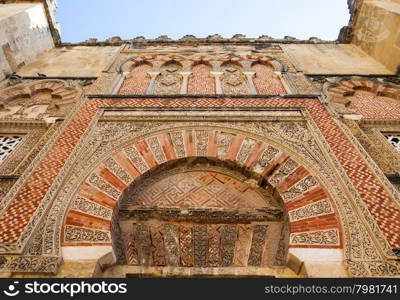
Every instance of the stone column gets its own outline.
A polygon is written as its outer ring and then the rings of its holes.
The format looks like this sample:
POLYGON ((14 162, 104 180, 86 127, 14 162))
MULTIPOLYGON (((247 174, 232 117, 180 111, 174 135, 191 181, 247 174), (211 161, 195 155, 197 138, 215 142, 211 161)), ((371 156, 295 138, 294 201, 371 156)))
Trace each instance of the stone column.
POLYGON ((156 77, 161 73, 159 72, 155 72, 149 71, 151 72, 146 72, 150 75, 151 79, 148 87, 146 93, 148 95, 153 94, 154 90, 156 77))
POLYGON ((220 76, 223 75, 223 72, 210 72, 211 75, 215 77, 216 94, 223 94, 222 86, 221 83, 220 76))
POLYGON ((187 94, 188 86, 188 79, 192 72, 180 72, 180 76, 181 74, 183 78, 183 81, 181 87, 180 94, 187 94))
POLYGON ((244 72, 242 73, 246 76, 248 84, 250 88, 250 94, 257 94, 257 91, 252 78, 253 78, 256 73, 257 72, 251 71, 247 71, 249 72, 244 72))

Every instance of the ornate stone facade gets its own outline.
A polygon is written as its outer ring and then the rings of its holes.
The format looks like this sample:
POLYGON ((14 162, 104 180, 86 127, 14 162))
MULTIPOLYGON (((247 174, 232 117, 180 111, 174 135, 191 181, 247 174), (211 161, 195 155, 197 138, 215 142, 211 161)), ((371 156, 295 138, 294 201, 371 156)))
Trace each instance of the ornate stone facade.
MULTIPOLYGON (((115 48, 102 69, 97 69, 94 77, 78 76, 74 73, 50 77, 12 75, 0 85, 0 271, 22 277, 26 273, 64 275, 63 259, 78 262, 85 260, 100 265, 106 257, 116 257, 98 276, 107 276, 119 268, 159 274, 194 274, 200 270, 216 275, 237 274, 246 276, 290 273, 296 276, 305 276, 289 269, 289 261, 294 255, 307 269, 311 253, 318 253, 317 262, 334 264, 330 273, 308 275, 362 277, 400 276, 400 266, 397 254, 400 248, 400 196, 398 191, 400 166, 399 136, 400 130, 400 87, 397 75, 368 73, 342 75, 339 63, 329 73, 311 74, 294 58, 294 47, 318 47, 324 41, 273 40, 265 36, 258 39, 247 39, 239 34, 226 41, 217 34, 201 40, 189 35, 176 42, 165 36, 152 40, 137 38, 130 41, 112 39, 103 45, 88 40, 84 47, 115 48)), ((326 42, 332 48, 341 46, 326 42)))

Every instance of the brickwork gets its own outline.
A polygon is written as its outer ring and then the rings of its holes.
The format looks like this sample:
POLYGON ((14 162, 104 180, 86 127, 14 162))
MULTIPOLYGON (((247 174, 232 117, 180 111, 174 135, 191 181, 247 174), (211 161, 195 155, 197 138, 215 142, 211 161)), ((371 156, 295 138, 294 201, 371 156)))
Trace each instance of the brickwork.
POLYGON ((146 228, 151 234, 151 243, 145 243, 141 234, 136 230, 134 235, 131 240, 137 241, 142 251, 149 254, 147 260, 140 260, 141 253, 137 251, 129 251, 127 258, 127 263, 131 265, 149 265, 191 267, 195 266, 208 267, 222 267, 237 266, 241 267, 254 266, 263 267, 270 266, 270 262, 266 258, 269 256, 272 249, 268 246, 264 248, 264 241, 266 237, 268 225, 231 225, 223 224, 202 226, 200 231, 198 226, 194 225, 179 225, 175 227, 169 224, 164 225, 152 224, 147 225, 133 225, 136 227, 141 226, 146 228), (248 249, 242 249, 242 243, 244 240, 248 249), (204 245, 200 243, 200 240, 208 241, 204 245), (200 251, 200 246, 204 246, 204 251, 200 251), (261 243, 259 238, 260 234, 263 239, 261 243), (254 245, 250 250, 251 240, 254 245), (265 230, 260 232, 260 228, 265 230))
POLYGON ((191 71, 192 73, 189 78, 188 85, 188 94, 215 94, 215 80, 211 77, 210 72, 212 69, 211 67, 203 63, 199 63, 193 67, 191 71))
POLYGON ((26 96, 34 97, 38 92, 45 91, 50 91, 52 96, 57 96, 63 99, 64 101, 69 100, 76 98, 76 94, 77 94, 76 90, 68 88, 62 82, 53 80, 44 80, 39 83, 33 83, 29 85, 22 88, 11 88, 1 93, 0 94, 0 102, 6 104, 15 99, 19 97, 28 97, 26 96))

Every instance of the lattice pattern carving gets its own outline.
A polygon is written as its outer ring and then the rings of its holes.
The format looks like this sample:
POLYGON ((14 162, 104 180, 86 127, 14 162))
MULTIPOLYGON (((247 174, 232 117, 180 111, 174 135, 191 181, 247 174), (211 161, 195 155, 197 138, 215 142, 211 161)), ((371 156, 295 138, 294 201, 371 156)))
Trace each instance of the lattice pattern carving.
POLYGON ((17 146, 22 140, 22 138, 18 136, 0 136, 0 163, 2 163, 11 153, 17 146))

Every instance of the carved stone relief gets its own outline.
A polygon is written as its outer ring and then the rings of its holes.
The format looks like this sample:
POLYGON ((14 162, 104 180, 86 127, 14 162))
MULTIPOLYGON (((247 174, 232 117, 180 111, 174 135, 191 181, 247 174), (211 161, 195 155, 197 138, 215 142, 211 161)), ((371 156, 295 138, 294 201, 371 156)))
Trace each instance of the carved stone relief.
POLYGON ((329 230, 324 230, 313 232, 306 232, 292 233, 290 236, 290 244, 293 245, 311 245, 316 244, 321 245, 339 245, 339 236, 337 230, 331 229, 329 230))
POLYGON ((388 142, 392 144, 396 150, 400 152, 400 133, 399 135, 395 135, 391 134, 389 135, 385 135, 386 139, 387 137, 388 142))
POLYGON ((155 84, 154 94, 179 94, 180 92, 182 81, 182 75, 179 73, 182 69, 182 65, 176 62, 172 61, 165 64, 161 67, 160 72, 156 80, 156 86, 155 84))
MULTIPOLYGON (((286 147, 293 147, 293 151, 298 151, 311 162, 316 163, 316 168, 328 179, 325 183, 333 178, 331 187, 335 192, 335 200, 340 201, 339 199, 347 199, 346 201, 340 202, 339 209, 343 217, 344 229, 352 236, 348 240, 350 241, 346 249, 346 255, 352 259, 361 260, 364 268, 371 268, 371 264, 364 263, 365 259, 377 258, 379 257, 376 253, 375 247, 361 225, 354 216, 354 210, 345 204, 348 199, 338 187, 332 187, 336 183, 337 185, 337 179, 329 173, 329 168, 326 168, 320 163, 326 161, 321 154, 317 145, 312 142, 314 136, 306 134, 308 129, 298 124, 294 126, 291 125, 285 126, 278 124, 271 124, 260 126, 260 124, 251 124, 243 122, 229 124, 230 130, 225 131, 230 132, 237 130, 246 130, 252 133, 253 135, 266 134, 270 137, 273 135, 280 144, 281 140, 286 142, 286 147), (284 127, 288 131, 281 132, 284 127), (361 235, 365 235, 364 239, 361 235)), ((116 148, 116 141, 109 141, 114 144, 108 148, 107 144, 102 144, 102 149, 90 149, 91 159, 82 159, 82 163, 79 166, 79 170, 83 170, 88 168, 101 158, 103 158, 106 152, 116 148)), ((83 176, 82 171, 75 170, 71 175, 73 181, 79 182, 83 176)), ((220 126, 220 124, 209 122, 211 123, 198 123, 197 126, 220 126)), ((70 189, 66 188, 61 194, 66 193, 71 193, 70 189)), ((157 129, 156 126, 149 126, 153 130, 160 130, 162 126, 157 129)), ((193 122, 186 125, 193 126, 193 122)), ((129 130, 124 134, 131 134, 129 130)), ((369 269, 364 272, 369 272, 373 269, 369 269)), ((163 128, 173 126, 170 124, 163 128)), ((272 139, 272 145, 278 145, 274 143, 272 139)), ((143 133, 146 134, 146 128, 143 133)))
POLYGON ((245 76, 241 67, 236 64, 231 62, 227 62, 221 66, 223 73, 221 77, 222 90, 224 94, 249 94, 250 92, 249 88, 247 84, 247 80, 245 76))

